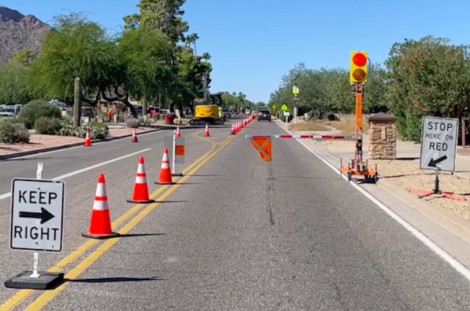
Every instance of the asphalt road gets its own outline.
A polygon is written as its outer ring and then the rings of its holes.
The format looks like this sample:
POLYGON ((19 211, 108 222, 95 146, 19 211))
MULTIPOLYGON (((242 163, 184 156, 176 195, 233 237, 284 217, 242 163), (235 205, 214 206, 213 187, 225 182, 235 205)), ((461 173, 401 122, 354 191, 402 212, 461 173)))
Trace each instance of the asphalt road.
MULTIPOLYGON (((240 134, 224 143, 227 136, 227 129, 214 129, 210 132, 217 148, 200 168, 188 173, 187 182, 173 188, 171 194, 162 196, 165 203, 140 208, 142 213, 122 228, 123 232, 133 234, 122 238, 99 242, 76 261, 62 268, 71 280, 54 291, 32 293, 16 310, 119 310, 372 310, 466 310, 470 308, 470 283, 392 219, 294 140, 273 140, 273 162, 263 163, 244 135, 249 134, 279 134, 283 131, 274 123, 259 123, 254 121, 240 134)), ((97 174, 104 169, 110 184, 111 212, 114 219, 130 208, 125 199, 130 196, 138 155, 70 178, 75 188, 69 186, 69 193, 75 191, 74 205, 68 206, 68 253, 87 240, 77 237, 87 225, 97 174)), ((29 255, 10 251, 4 242, 0 270, 4 279, 28 266, 29 255)), ((211 149, 212 144, 194 139, 193 148, 201 155, 211 149)), ((0 293, 4 301, 18 291, 2 289, 0 293)), ((161 150, 157 158, 148 161, 156 167, 161 158, 161 150)), ((45 257, 50 265, 57 262, 58 257, 45 257)), ((146 156, 158 152, 152 149, 146 156)))

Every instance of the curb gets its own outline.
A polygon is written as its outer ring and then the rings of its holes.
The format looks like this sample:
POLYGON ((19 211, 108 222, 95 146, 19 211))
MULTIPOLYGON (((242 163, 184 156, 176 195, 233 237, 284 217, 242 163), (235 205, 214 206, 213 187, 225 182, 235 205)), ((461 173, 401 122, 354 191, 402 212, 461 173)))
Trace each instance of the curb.
MULTIPOLYGON (((81 143, 76 143, 70 144, 51 147, 33 150, 15 153, 0 156, 0 160, 4 160, 14 158, 30 155, 43 153, 53 151, 70 148, 84 145, 82 141, 81 143)), ((122 136, 116 137, 112 137, 101 140, 92 140, 92 143, 98 143, 111 141, 125 138, 132 137, 133 134, 127 134, 122 136)), ((140 135, 155 132, 162 130, 161 128, 157 128, 159 129, 154 129, 139 133, 140 135)))
MULTIPOLYGON (((383 179, 379 174, 379 179, 376 185, 383 190, 389 193, 408 206, 416 210, 445 229, 464 240, 465 242, 470 244, 470 224, 447 211, 422 200, 411 194, 404 188, 393 183, 383 179)), ((339 161, 339 159, 326 148, 323 146, 315 144, 312 148, 319 148, 324 150, 331 157, 339 161)), ((372 194, 364 188, 363 189, 372 195, 372 194)), ((278 125, 282 127, 282 123, 278 125)), ((290 132, 289 130, 285 129, 286 131, 290 132)), ((326 161, 331 162, 326 159, 326 161)))

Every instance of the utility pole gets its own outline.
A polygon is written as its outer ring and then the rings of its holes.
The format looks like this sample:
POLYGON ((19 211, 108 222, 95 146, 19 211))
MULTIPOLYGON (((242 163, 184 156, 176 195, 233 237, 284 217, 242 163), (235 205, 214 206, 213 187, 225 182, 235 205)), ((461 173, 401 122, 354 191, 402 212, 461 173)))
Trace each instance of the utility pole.
POLYGON ((294 123, 298 115, 298 109, 299 93, 299 89, 296 84, 297 83, 294 83, 293 90, 293 94, 294 98, 293 102, 294 104, 293 117, 294 123))
POLYGON ((294 97, 293 102, 293 108, 294 106, 293 113, 293 119, 295 123, 295 121, 298 115, 298 111, 299 93, 299 89, 296 82, 297 80, 300 76, 300 74, 299 74, 294 78, 293 83, 294 83, 293 90, 292 92, 294 97))

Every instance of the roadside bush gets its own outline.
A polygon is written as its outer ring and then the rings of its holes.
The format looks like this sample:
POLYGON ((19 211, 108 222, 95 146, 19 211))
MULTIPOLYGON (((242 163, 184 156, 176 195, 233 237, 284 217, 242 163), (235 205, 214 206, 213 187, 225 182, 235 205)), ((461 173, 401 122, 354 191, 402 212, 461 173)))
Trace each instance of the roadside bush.
POLYGON ((30 134, 23 124, 20 123, 16 120, 0 120, 0 143, 29 143, 30 139, 30 134))
POLYGON ((62 127, 62 123, 60 119, 56 118, 49 118, 42 116, 44 117, 40 117, 35 121, 34 125, 34 129, 35 129, 37 134, 53 135, 57 135, 61 129, 62 127))
POLYGON ((109 131, 108 127, 104 124, 95 122, 92 122, 88 124, 77 127, 73 126, 73 119, 66 119, 61 121, 61 128, 57 134, 63 136, 69 136, 85 138, 87 128, 90 132, 90 139, 103 139, 107 138, 109 131))
POLYGON ((139 128, 140 124, 140 120, 138 119, 133 118, 129 118, 126 123, 128 128, 139 128))
POLYGON ((150 118, 147 118, 143 116, 139 116, 138 122, 139 124, 139 126, 144 127, 149 127, 150 125, 150 118))
POLYGON ((32 129, 34 126, 36 120, 41 117, 62 119, 62 117, 60 108, 54 106, 46 101, 42 100, 34 100, 23 106, 18 116, 18 121, 24 124, 27 129, 32 129))
POLYGON ((86 132, 87 128, 90 132, 91 139, 106 139, 108 136, 109 131, 108 126, 102 123, 94 122, 92 122, 83 126, 82 127, 84 131, 82 138, 83 137, 85 137, 86 132))

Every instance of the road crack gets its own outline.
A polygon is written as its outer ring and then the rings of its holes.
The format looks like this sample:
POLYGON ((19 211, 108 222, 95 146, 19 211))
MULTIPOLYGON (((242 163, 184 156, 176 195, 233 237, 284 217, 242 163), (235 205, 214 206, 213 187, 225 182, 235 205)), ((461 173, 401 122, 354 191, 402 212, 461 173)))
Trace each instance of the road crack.
POLYGON ((274 185, 274 180, 272 165, 270 162, 268 165, 269 175, 267 179, 266 196, 266 208, 268 212, 269 216, 269 220, 271 225, 275 225, 274 214, 273 216, 272 205, 272 198, 273 198, 275 194, 274 185))

